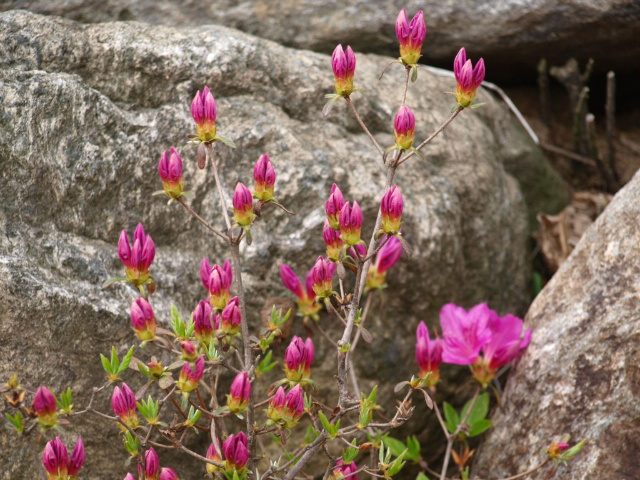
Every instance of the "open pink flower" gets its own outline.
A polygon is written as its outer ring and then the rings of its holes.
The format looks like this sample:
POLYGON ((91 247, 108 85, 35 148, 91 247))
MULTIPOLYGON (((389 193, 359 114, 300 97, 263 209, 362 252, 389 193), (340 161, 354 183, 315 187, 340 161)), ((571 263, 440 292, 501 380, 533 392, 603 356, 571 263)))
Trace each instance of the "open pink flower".
POLYGON ((506 365, 519 356, 529 344, 531 339, 531 329, 523 330, 523 320, 507 313, 504 317, 492 316, 489 322, 489 327, 492 332, 492 337, 490 341, 482 347, 482 351, 484 360, 490 369, 496 370, 506 365))
POLYGON ((491 340, 492 332, 488 325, 492 316, 498 315, 488 307, 486 303, 479 304, 467 311, 463 308, 451 303, 443 306, 440 313, 440 320, 443 336, 443 347, 442 360, 447 363, 466 365, 472 364, 478 358, 481 348, 491 340))

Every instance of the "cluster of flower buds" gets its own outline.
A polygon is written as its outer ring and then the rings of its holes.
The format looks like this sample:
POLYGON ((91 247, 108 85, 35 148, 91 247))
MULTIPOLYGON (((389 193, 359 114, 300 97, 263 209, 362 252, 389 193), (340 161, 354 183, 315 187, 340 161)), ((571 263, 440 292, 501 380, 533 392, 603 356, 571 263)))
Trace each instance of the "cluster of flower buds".
POLYGON ((336 269, 336 264, 326 260, 321 256, 319 256, 310 273, 313 283, 313 290, 318 298, 328 298, 333 294, 332 279, 336 269))
POLYGON ((323 229, 323 238, 327 247, 327 257, 334 262, 340 261, 340 254, 342 251, 345 244, 340 235, 339 231, 332 228, 328 220, 326 220, 323 229))
POLYGON ((138 224, 135 230, 133 246, 129 243, 128 235, 125 229, 122 232, 118 244, 118 253, 121 260, 125 266, 127 279, 131 283, 137 286, 142 285, 150 281, 149 269, 155 257, 155 246, 151 236, 146 235, 142 224, 138 224))
POLYGON ((357 480, 358 476, 357 472, 358 468, 356 464, 352 461, 347 463, 342 460, 344 459, 339 459, 335 467, 334 468, 331 476, 332 480, 339 480, 343 478, 348 477, 344 480, 357 480))
POLYGON ((235 435, 233 434, 228 437, 223 444, 223 451, 225 458, 225 464, 227 472, 237 472, 240 477, 245 471, 245 466, 249 458, 249 453, 247 447, 247 438, 243 431, 235 435))
POLYGON ((185 363, 179 375, 178 381, 176 383, 179 390, 186 394, 197 388, 200 380, 202 379, 204 371, 204 359, 201 356, 192 363, 185 363))
POLYGON ((200 341, 204 346, 208 346, 214 339, 214 332, 220 328, 220 320, 218 315, 213 313, 213 310, 210 302, 203 301, 201 300, 193 313, 194 329, 196 339, 200 341))
POLYGON ((153 309, 147 300, 141 297, 132 302, 130 314, 131 322, 134 330, 138 338, 143 341, 149 341, 155 339, 156 327, 156 323, 153 309))
POLYGON ((424 322, 420 322, 416 334, 416 349, 415 353, 417 362, 420 368, 420 377, 427 380, 425 386, 432 387, 436 385, 440 378, 439 367, 442 361, 442 341, 438 338, 431 340, 428 330, 424 322))
POLYGON ((468 312, 461 307, 451 304, 444 305, 440 313, 440 319, 443 336, 443 343, 442 362, 464 365, 470 365, 475 379, 484 386, 488 385, 495 376, 498 369, 506 365, 519 356, 531 341, 531 329, 523 330, 523 321, 515 316, 508 314, 502 318, 484 303, 471 308, 468 312))
MULTIPOLYGON (((386 275, 388 270, 397 263, 401 256, 403 251, 401 242, 395 237, 385 235, 379 240, 383 245, 377 253, 375 261, 371 266, 367 275, 366 286, 367 290, 380 289, 386 287, 386 275)), ((366 249, 362 245, 355 248, 362 247, 361 257, 366 255, 366 249)))
POLYGON ((381 227, 383 232, 392 235, 399 233, 402 222, 402 216, 404 205, 403 198, 400 189, 394 185, 385 192, 381 202, 381 212, 382 222, 381 227))
POLYGON ((57 425, 58 419, 58 414, 56 400, 52 392, 46 386, 40 386, 37 390, 32 402, 32 409, 37 416, 37 420, 40 426, 44 428, 51 428, 57 425))
POLYGON ((197 126, 197 137, 202 142, 210 142, 215 140, 217 131, 215 123, 217 110, 215 100, 208 87, 204 87, 203 91, 198 91, 193 100, 191 106, 191 110, 192 116, 197 126))
POLYGON ((454 73, 457 84, 455 95, 457 103, 460 107, 470 108, 476 96, 476 90, 483 82, 485 75, 485 66, 482 58, 477 62, 475 67, 473 67, 471 60, 467 60, 465 48, 461 48, 454 61, 454 73))
POLYGON ((400 44, 400 59, 404 65, 411 66, 416 65, 421 56, 422 45, 426 36, 426 26, 422 11, 419 11, 409 23, 405 8, 399 14, 396 21, 396 34, 400 44))
POLYGON ((248 407, 251 395, 251 383, 248 377, 248 372, 242 372, 237 374, 231 385, 230 393, 227 397, 227 406, 232 413, 239 414, 245 411, 248 407))
POLYGON ((267 411, 267 415, 271 423, 275 424, 283 428, 291 429, 297 424, 305 409, 303 390, 299 383, 286 394, 283 387, 279 387, 274 396, 271 400, 267 411))
POLYGON ((253 206, 253 197, 249 189, 245 185, 239 182, 236 186, 232 201, 234 212, 234 220, 236 224, 242 227, 249 227, 255 218, 256 217, 253 206))
POLYGON ((411 109, 407 105, 401 106, 396 115, 394 121, 394 131, 395 141, 397 149, 406 150, 410 149, 412 147, 415 137, 415 117, 411 109))
POLYGON ((360 238, 363 219, 363 215, 361 209, 356 201, 353 202, 353 207, 350 206, 349 202, 346 202, 340 211, 339 218, 339 223, 341 238, 345 244, 352 246, 361 242, 360 238))
POLYGON ((355 73, 356 63, 355 54, 349 45, 345 51, 340 43, 335 49, 332 55, 332 68, 334 73, 335 83, 334 87, 337 95, 340 96, 348 96, 355 90, 353 82, 353 78, 355 73))
POLYGON ((313 287, 313 269, 308 272, 304 287, 294 271, 287 264, 282 264, 280 268, 280 274, 283 285, 294 294, 298 297, 298 307, 303 316, 318 319, 318 313, 322 306, 315 302, 316 296, 313 287))
POLYGON ((288 380, 293 383, 305 383, 304 379, 309 379, 311 374, 311 365, 313 362, 315 354, 315 349, 312 339, 308 338, 304 342, 299 336, 294 336, 290 344, 287 348, 285 354, 285 373, 288 380))
POLYGON ((85 450, 82 438, 79 438, 70 457, 69 457, 67 448, 61 440, 59 436, 48 442, 43 452, 42 460, 46 471, 48 480, 75 480, 79 471, 83 465, 85 460, 85 450))
POLYGON ((200 269, 200 276, 202 284, 206 288, 210 295, 209 300, 213 308, 220 311, 224 309, 229 301, 231 285, 233 280, 233 275, 231 265, 228 259, 223 263, 222 267, 216 264, 212 268, 207 258, 203 258, 200 269))
POLYGON ((273 199, 275 180, 276 182, 276 176, 275 171, 268 155, 263 154, 255 164, 253 173, 255 182, 254 191, 254 197, 263 202, 268 202, 273 199))
POLYGON ((180 156, 174 147, 171 147, 170 152, 165 151, 162 155, 158 165, 158 171, 163 183, 164 193, 172 199, 176 199, 183 195, 184 183, 182 179, 183 162, 180 156))
MULTIPOLYGON (((133 429, 139 428, 139 420, 137 414, 137 410, 135 394, 133 392, 124 382, 122 385, 122 389, 116 386, 112 395, 111 403, 113 411, 126 425, 133 429)), ((127 430, 125 428, 121 426, 123 430, 127 430)))

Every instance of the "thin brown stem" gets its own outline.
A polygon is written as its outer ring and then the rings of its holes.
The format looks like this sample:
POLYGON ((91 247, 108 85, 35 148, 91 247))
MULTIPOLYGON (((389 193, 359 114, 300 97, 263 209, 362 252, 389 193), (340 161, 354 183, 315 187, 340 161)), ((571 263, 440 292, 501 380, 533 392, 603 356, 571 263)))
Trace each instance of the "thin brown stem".
POLYGON ((178 197, 177 201, 184 206, 187 211, 193 216, 208 229, 218 236, 224 240, 228 240, 228 237, 223 234, 216 229, 201 217, 193 210, 191 206, 186 203, 182 197, 178 197))
MULTIPOLYGON (((448 119, 429 137, 420 144, 415 150, 420 150, 424 147, 429 143, 450 124, 455 118, 464 108, 460 106, 456 109, 448 119)), ((411 152, 398 161, 398 166, 405 162, 410 158, 415 155, 415 152, 411 152)))
POLYGON ((350 97, 346 95, 345 99, 356 119, 367 136, 380 154, 380 155, 384 155, 384 151, 375 139, 366 126, 357 111, 350 97))
POLYGON ((213 169, 214 176, 221 204, 221 207, 227 228, 229 231, 231 228, 231 223, 223 193, 222 186, 216 162, 214 156, 212 143, 205 143, 213 169))
POLYGON ((336 341, 332 339, 324 329, 320 326, 319 322, 313 322, 314 325, 320 334, 328 340, 334 347, 338 348, 336 341))
POLYGON ((409 81, 411 70, 412 68, 408 66, 405 66, 406 73, 404 87, 402 98, 402 105, 403 107, 406 103, 406 98, 408 90, 409 81))

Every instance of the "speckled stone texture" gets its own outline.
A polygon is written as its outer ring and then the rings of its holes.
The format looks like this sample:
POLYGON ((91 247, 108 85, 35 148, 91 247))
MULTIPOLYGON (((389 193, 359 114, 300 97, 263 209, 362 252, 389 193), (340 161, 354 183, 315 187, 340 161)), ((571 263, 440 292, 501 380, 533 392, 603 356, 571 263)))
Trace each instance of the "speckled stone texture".
MULTIPOLYGON (((19 11, 0 14, 0 232, 0 382, 16 371, 26 386, 46 383, 56 391, 71 385, 78 409, 87 404, 90 387, 105 382, 98 355, 133 342, 127 313, 135 293, 123 284, 101 291, 102 281, 123 271, 115 249, 120 230, 142 222, 159 249, 152 269, 159 287, 152 301, 161 322, 167 322, 170 301, 187 315, 205 295, 198 274, 202 256, 222 263, 226 250, 178 205, 150 195, 160 187, 156 164, 162 151, 175 144, 184 157, 187 189, 195 193, 194 208, 218 226, 222 226, 211 170, 197 170, 194 147, 186 146, 186 135, 195 129, 188 108, 196 90, 208 84, 217 98, 219 133, 235 140, 238 149, 215 146, 228 194, 238 180, 251 184, 252 166, 262 152, 270 154, 278 175, 276 190, 279 200, 298 214, 292 217, 270 208, 253 229, 254 244, 242 250, 252 329, 258 328, 258 312, 267 296, 289 295, 279 282, 279 265, 285 261, 304 274, 324 248, 322 239, 323 207, 332 183, 337 181, 348 199, 357 199, 365 213, 365 233, 370 234, 385 177, 384 167, 342 102, 326 120, 319 115, 333 81, 328 55, 297 51, 220 26, 178 29, 134 23, 83 25, 67 20, 19 11)), ((428 161, 407 163, 396 177, 406 199, 404 233, 416 252, 412 260, 405 259, 389 274, 389 287, 368 326, 375 338, 373 345, 359 345, 362 389, 371 389, 375 378, 382 383, 378 401, 393 409, 392 384, 417 370, 413 362, 414 332, 419 319, 435 323, 440 305, 453 300, 468 307, 483 300, 501 312, 523 313, 529 297, 527 209, 517 179, 550 178, 541 184, 536 210, 555 211, 562 206, 564 192, 540 154, 501 103, 482 91, 478 97, 485 107, 463 113, 424 153, 428 161)), ((367 94, 353 98, 380 144, 392 144, 392 120, 399 101, 403 72, 392 68, 379 83, 377 75, 390 58, 358 54, 357 82, 367 94)), ((83 478, 102 480, 124 477, 125 453, 116 427, 98 418, 82 417, 79 426, 63 434, 68 439, 80 432, 86 440, 88 460, 83 478)), ((425 138, 450 115, 452 82, 421 71, 417 82, 411 85, 407 101, 416 112, 418 139, 425 138)), ((36 478, 34 460, 28 445, 5 433, 0 436, 0 479, 36 478)), ((330 346, 318 337, 314 377, 323 387, 319 394, 331 400, 336 359, 330 346)), ((182 479, 200 478, 203 472, 189 459, 179 461, 167 453, 162 464, 177 469, 182 479)), ((339 329, 339 323, 326 317, 326 329, 339 329)), ((108 410, 108 394, 100 397, 97 405, 108 410)), ((34 449, 40 456, 46 435, 34 449)), ((293 332, 304 334, 299 320, 293 332)), ((140 381, 128 372, 126 381, 140 381)), ((136 356, 150 355, 137 349, 136 356)))
POLYGON ((484 55, 490 78, 514 78, 530 80, 534 77, 536 64, 544 56, 553 64, 563 64, 569 57, 576 57, 583 61, 594 57, 596 70, 604 72, 614 68, 618 75, 637 70, 640 56, 640 44, 637 40, 637 26, 640 22, 640 3, 636 0, 495 0, 488 1, 456 0, 209 0, 205 2, 198 0, 6 0, 0 3, 0 10, 23 8, 42 14, 57 15, 88 23, 121 20, 134 20, 176 27, 190 27, 195 32, 203 25, 213 23, 235 28, 290 46, 330 53, 338 43, 351 44, 358 51, 398 55, 394 26, 399 11, 404 7, 410 16, 424 9, 428 32, 422 61, 450 68, 459 47, 465 46, 473 57, 484 55))
MULTIPOLYGON (((503 400, 505 407, 493 415, 494 426, 478 452, 473 471, 482 478, 501 478, 524 471, 540 462, 543 457, 539 452, 565 433, 571 434, 572 444, 582 439, 588 440, 583 449, 567 467, 562 467, 555 478, 572 479, 632 480, 637 478, 640 470, 640 437, 638 433, 640 413, 640 245, 639 241, 640 195, 640 173, 621 190, 591 228, 586 232, 574 251, 533 303, 526 317, 526 325, 533 329, 533 340, 509 381, 503 400)), ((543 479, 543 472, 527 478, 543 479)))

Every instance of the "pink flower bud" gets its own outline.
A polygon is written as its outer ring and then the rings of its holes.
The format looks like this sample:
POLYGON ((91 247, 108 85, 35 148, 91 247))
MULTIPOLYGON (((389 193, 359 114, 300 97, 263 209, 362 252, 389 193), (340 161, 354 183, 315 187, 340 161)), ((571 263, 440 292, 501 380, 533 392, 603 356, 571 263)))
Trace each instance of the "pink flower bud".
POLYGON ((141 223, 139 224, 134 233, 134 237, 133 248, 129 242, 126 230, 122 230, 118 245, 118 254, 126 269, 127 280, 137 286, 146 283, 149 278, 149 268, 152 263, 155 256, 155 246, 153 241, 150 236, 146 236, 141 223))
MULTIPOLYGON (((216 438, 215 441, 211 443, 208 449, 206 454, 206 458, 213 461, 221 463, 222 462, 219 443, 216 438)), ((207 463, 206 467, 207 473, 214 473, 220 469, 220 468, 212 464, 207 463)))
POLYGON ((199 381, 202 379, 204 371, 204 361, 201 356, 194 361, 194 369, 191 363, 185 363, 180 373, 178 381, 176 383, 178 388, 184 393, 188 393, 197 388, 199 381))
POLYGON ((212 339, 214 328, 212 324, 213 311, 210 302, 200 301, 193 314, 195 338, 202 342, 208 344, 212 339))
POLYGON ((156 323, 152 307, 146 299, 141 297, 132 302, 130 316, 132 325, 135 332, 139 339, 143 341, 153 340, 155 337, 156 327, 156 323))
POLYGON ((340 253, 344 244, 344 242, 340 236, 340 232, 332 228, 328 220, 326 220, 323 229, 323 238, 327 247, 327 255, 329 259, 335 262, 340 261, 340 253))
POLYGON ((237 224, 244 227, 249 226, 256 216, 253 210, 253 198, 251 193, 247 187, 239 181, 236 186, 233 198, 234 215, 234 219, 237 224))
MULTIPOLYGON (((158 480, 158 478, 160 467, 159 462, 159 458, 155 450, 151 446, 145 453, 145 480, 158 480)), ((139 473, 141 469, 139 464, 139 473)))
POLYGON ((385 233, 394 234, 399 233, 401 225, 403 209, 404 205, 402 195, 400 189, 395 185, 387 190, 382 199, 381 203, 382 229, 385 233))
POLYGON ((401 106, 395 117, 394 126, 395 142, 398 147, 404 150, 408 149, 412 146, 415 136, 415 116, 409 107, 405 106, 401 106))
POLYGON ((231 286, 233 278, 231 266, 229 260, 225 260, 223 266, 215 265, 212 268, 205 257, 201 263, 200 274, 202 283, 211 295, 209 299, 212 306, 218 310, 222 310, 227 304, 229 300, 231 286))
POLYGON ((221 314, 220 328, 228 335, 234 335, 239 332, 242 319, 242 314, 240 308, 240 302, 237 296, 231 299, 221 314))
POLYGON ((341 237, 344 242, 350 246, 358 244, 360 240, 361 229, 363 221, 363 215, 361 209, 355 200, 351 208, 348 202, 344 205, 340 212, 339 219, 341 237))
POLYGON ((429 386, 435 385, 439 379, 439 373, 438 369, 442 361, 442 344, 439 337, 431 341, 428 330, 424 322, 420 322, 416 335, 417 340, 415 353, 417 362, 420 367, 420 376, 424 377, 429 373, 431 373, 429 380, 429 386))
POLYGON ((458 105, 466 108, 470 107, 475 98, 477 89, 483 82, 485 75, 485 66, 482 58, 477 62, 474 69, 471 60, 467 60, 465 48, 461 48, 454 61, 454 73, 457 83, 455 95, 458 105))
POLYGON ((134 476, 131 473, 127 473, 126 478, 125 476, 124 480, 136 480, 134 476))
POLYGON ((210 142, 216 137, 216 129, 215 122, 217 113, 215 100, 208 87, 204 87, 202 92, 198 91, 193 99, 191 107, 192 116, 197 126, 197 134, 199 139, 204 142, 210 142))
POLYGON ((53 415, 57 412, 57 406, 55 397, 51 391, 45 386, 39 386, 33 399, 32 408, 38 417, 45 417, 53 415))
POLYGON ((345 51, 340 43, 335 49, 332 55, 332 68, 334 73, 335 85, 334 87, 337 94, 342 96, 346 96, 350 94, 354 91, 353 81, 356 65, 356 61, 355 54, 349 45, 345 51))
POLYGON ((336 230, 340 228, 339 219, 339 215, 341 210, 345 204, 345 200, 341 191, 336 184, 333 184, 329 198, 326 203, 325 209, 327 216, 327 218, 332 228, 336 229, 336 230))
POLYGON ((401 242, 395 237, 389 237, 385 235, 379 240, 383 245, 378 252, 374 263, 369 270, 366 282, 366 288, 370 290, 375 289, 380 289, 385 287, 386 277, 386 273, 391 267, 397 263, 401 256, 403 251, 401 242))
POLYGON ((328 262, 321 256, 319 256, 312 270, 313 285, 313 289, 317 296, 323 298, 328 297, 333 294, 332 283, 332 277, 335 271, 335 264, 328 262))
POLYGON ((285 354, 285 373, 288 379, 293 382, 298 382, 304 378, 309 378, 311 373, 311 365, 314 359, 314 346, 312 341, 309 337, 304 343, 300 337, 294 336, 290 344, 287 348, 285 354))
POLYGON ((196 348, 192 342, 187 340, 181 342, 181 348, 182 352, 181 359, 190 362, 194 361, 198 356, 196 348))
POLYGON ((242 431, 236 435, 233 434, 229 436, 223 445, 223 450, 227 463, 232 470, 240 470, 245 466, 249 458, 249 454, 247 448, 247 437, 242 431))
POLYGON ((165 193, 172 198, 177 198, 181 196, 183 192, 184 183, 182 179, 183 162, 180 156, 174 147, 171 147, 169 154, 166 150, 162 155, 158 165, 158 171, 162 181, 165 193))
POLYGON ((83 465, 85 461, 85 450, 83 442, 81 436, 77 442, 72 453, 69 463, 68 470, 68 474, 73 480, 76 476, 83 465))
POLYGON ((56 478, 68 475, 69 458, 67 448, 61 440, 59 436, 53 440, 48 442, 43 452, 43 464, 50 477, 56 478))
POLYGON ((235 413, 241 413, 247 409, 251 394, 251 384, 249 380, 247 372, 238 373, 231 385, 230 394, 227 398, 227 404, 230 410, 235 413))
POLYGON ((358 476, 357 472, 358 468, 354 461, 347 464, 344 463, 343 459, 339 459, 333 471, 335 480, 338 480, 347 477, 345 480, 357 480, 358 476))
POLYGON ((291 390, 287 395, 285 401, 285 407, 287 411, 287 416, 292 420, 297 421, 304 412, 304 397, 302 388, 299 384, 294 387, 291 390))
POLYGON ((396 23, 396 34, 400 44, 400 58, 405 65, 412 65, 416 64, 421 56, 421 48, 426 36, 426 25, 424 21, 423 12, 419 11, 409 23, 404 8, 398 15, 396 23))
POLYGON ((277 390, 275 395, 271 399, 269 404, 271 408, 278 410, 282 413, 285 403, 286 399, 286 395, 285 391, 283 387, 279 387, 277 390))
POLYGON ((130 427, 134 429, 138 427, 139 423, 137 415, 135 394, 132 391, 124 382, 122 385, 122 389, 116 386, 112 395, 111 401, 113 412, 125 423, 130 427))
POLYGON ((179 478, 173 469, 167 467, 163 467, 160 474, 159 480, 179 480, 179 478))
POLYGON ((269 156, 265 154, 262 154, 254 167, 255 192, 254 193, 257 199, 266 202, 273 198, 274 188, 276 177, 275 171, 271 163, 269 156))
POLYGON ((304 290, 300 281, 298 277, 292 269, 286 264, 282 264, 280 267, 280 274, 283 285, 300 299, 304 298, 305 294, 304 290))

